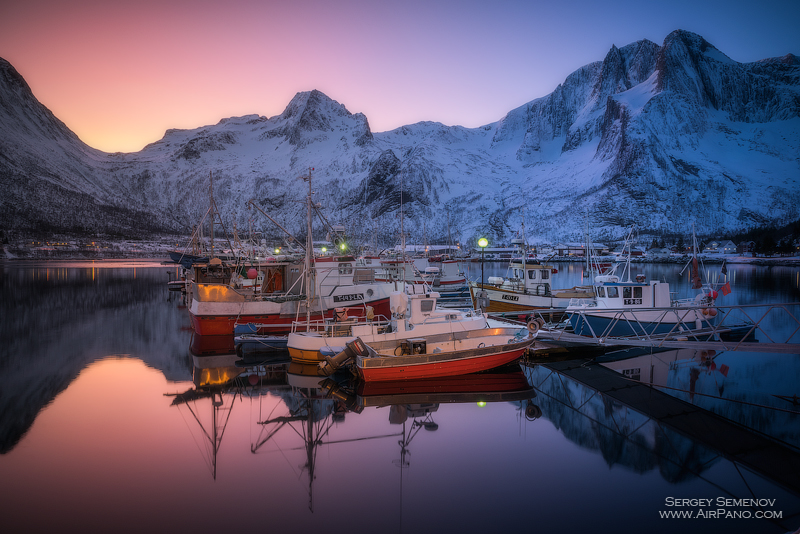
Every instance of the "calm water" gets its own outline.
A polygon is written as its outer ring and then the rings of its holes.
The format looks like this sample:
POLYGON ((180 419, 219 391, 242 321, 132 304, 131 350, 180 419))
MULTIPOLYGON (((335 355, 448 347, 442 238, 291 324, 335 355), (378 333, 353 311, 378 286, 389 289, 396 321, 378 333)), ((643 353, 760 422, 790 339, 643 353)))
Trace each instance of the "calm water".
MULTIPOLYGON (((179 296, 166 290, 168 268, 157 263, 98 263, 90 264, 0 264, 0 325, 0 499, 2 532, 217 532, 221 531, 435 533, 448 532, 790 532, 800 527, 800 487, 783 487, 771 477, 768 462, 740 462, 705 438, 691 437, 657 418, 658 401, 646 409, 634 408, 542 365, 527 365, 471 381, 451 380, 426 388, 440 393, 426 402, 407 391, 358 391, 358 384, 328 390, 284 362, 237 368, 235 356, 193 356, 190 322, 179 296), (718 499, 771 499, 761 508, 742 508, 718 499), (713 499, 713 506, 668 507, 675 499, 713 499), (661 518, 662 511, 704 512, 707 518, 661 518), (739 518, 708 517, 719 510, 739 518)), ((661 391, 723 417, 759 437, 768 436, 796 466, 800 455, 800 407, 790 399, 799 390, 800 355, 675 352, 639 355, 606 364, 633 378, 666 386, 661 391)), ((728 265, 733 291, 718 304, 800 301, 798 269, 728 265)), ((675 265, 642 265, 639 270, 669 281, 689 297, 688 276, 675 265)), ((579 265, 561 264, 558 286, 582 283, 579 265)), ((764 323, 773 335, 791 336, 793 325, 783 316, 764 323)), ((485 276, 505 274, 500 264, 485 264, 485 276)), ((480 277, 480 264, 471 264, 470 276, 480 277)), ((195 350, 215 347, 194 340, 195 350)), ((717 265, 707 273, 719 277, 717 265)))

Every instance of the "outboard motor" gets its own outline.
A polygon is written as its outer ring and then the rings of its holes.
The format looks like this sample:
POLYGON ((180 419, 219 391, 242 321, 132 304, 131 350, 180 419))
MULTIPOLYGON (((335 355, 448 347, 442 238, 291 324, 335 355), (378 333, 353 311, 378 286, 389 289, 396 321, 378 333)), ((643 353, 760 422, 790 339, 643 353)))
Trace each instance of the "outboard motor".
POLYGON ((318 364, 318 374, 322 376, 329 376, 349 361, 357 356, 367 356, 369 353, 365 344, 359 337, 347 343, 344 350, 338 354, 332 357, 326 356, 325 361, 318 364))

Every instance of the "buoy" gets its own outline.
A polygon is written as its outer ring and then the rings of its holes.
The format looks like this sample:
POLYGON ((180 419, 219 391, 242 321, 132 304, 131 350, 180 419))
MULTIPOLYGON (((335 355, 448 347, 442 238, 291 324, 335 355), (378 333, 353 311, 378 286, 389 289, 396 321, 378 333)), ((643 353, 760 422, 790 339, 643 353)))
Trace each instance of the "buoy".
POLYGON ((249 385, 254 386, 259 382, 259 378, 257 374, 252 374, 248 376, 249 385))
POLYGON ((247 272, 248 279, 252 279, 250 280, 257 278, 257 270, 254 268, 250 268, 247 272))

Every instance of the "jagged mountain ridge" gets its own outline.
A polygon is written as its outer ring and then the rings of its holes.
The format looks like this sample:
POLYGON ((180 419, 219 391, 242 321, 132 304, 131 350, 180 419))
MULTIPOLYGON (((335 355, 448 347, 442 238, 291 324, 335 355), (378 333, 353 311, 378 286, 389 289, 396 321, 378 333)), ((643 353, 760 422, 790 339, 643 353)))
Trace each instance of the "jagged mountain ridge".
POLYGON ((170 130, 158 141, 133 154, 106 154, 86 146, 34 98, 24 81, 7 62, 0 62, 0 171, 4 184, 0 222, 6 230, 81 228, 124 234, 143 232, 188 232, 207 210, 209 176, 213 174, 215 199, 226 220, 246 229, 251 215, 268 232, 280 233, 244 205, 251 198, 292 231, 304 228, 301 200, 308 188, 298 177, 314 167, 314 189, 330 221, 345 223, 350 235, 371 241, 374 233, 389 237, 398 230, 397 215, 401 201, 411 239, 431 241, 449 234, 465 243, 482 233, 501 243, 517 231, 524 213, 528 237, 544 240, 580 239, 588 213, 593 232, 600 240, 618 237, 632 224, 651 233, 687 233, 692 224, 704 234, 797 220, 800 201, 800 62, 793 54, 746 64, 736 63, 695 33, 675 31, 660 46, 645 40, 610 50, 603 60, 579 68, 550 94, 513 110, 497 122, 475 129, 424 122, 374 134, 364 114, 354 114, 319 91, 298 93, 281 114, 270 118, 255 115, 222 119, 218 124, 190 130, 170 130))

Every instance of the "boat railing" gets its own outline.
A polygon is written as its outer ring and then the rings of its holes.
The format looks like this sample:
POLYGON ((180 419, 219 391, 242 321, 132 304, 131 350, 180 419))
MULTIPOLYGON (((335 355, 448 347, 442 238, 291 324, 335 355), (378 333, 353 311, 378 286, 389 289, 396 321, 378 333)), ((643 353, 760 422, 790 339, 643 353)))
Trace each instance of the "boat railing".
POLYGON ((366 325, 375 326, 379 328, 387 328, 392 322, 383 315, 376 315, 372 319, 362 316, 353 316, 343 320, 325 319, 293 321, 291 331, 292 333, 301 332, 313 332, 325 337, 343 335, 347 335, 346 332, 351 331, 354 326, 366 325))
MULTIPOLYGON (((569 302, 569 307, 597 308, 597 304, 596 300, 592 299, 582 298, 571 298, 569 302)), ((561 309, 562 313, 565 310, 561 309)))
MULTIPOLYGON (((800 302, 790 303, 719 306, 715 305, 693 305, 640 309, 603 309, 603 315, 609 321, 602 331, 595 331, 585 319, 588 315, 597 313, 597 308, 578 308, 566 310, 564 323, 549 326, 547 337, 554 340, 609 346, 614 345, 645 346, 661 348, 690 348, 734 351, 800 353, 800 302), (623 336, 610 335, 614 327, 627 324, 632 334, 623 336), (577 323, 583 324, 582 334, 578 335, 568 326, 577 323), (774 334, 776 324, 781 325, 780 334, 774 334)), ((560 311, 564 314, 564 309, 536 310, 535 316, 547 317, 548 312, 560 311)))

